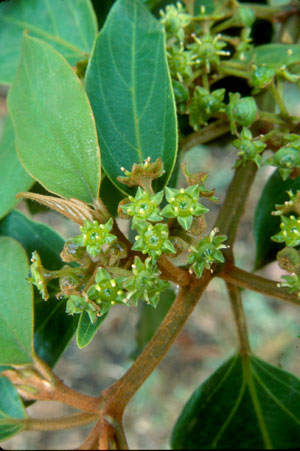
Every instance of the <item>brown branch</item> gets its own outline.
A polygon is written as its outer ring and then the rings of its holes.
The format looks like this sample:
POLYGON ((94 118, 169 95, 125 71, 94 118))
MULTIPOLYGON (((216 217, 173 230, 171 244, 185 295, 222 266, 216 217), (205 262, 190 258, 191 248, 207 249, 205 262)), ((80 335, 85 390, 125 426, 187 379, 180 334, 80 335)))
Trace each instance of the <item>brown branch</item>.
POLYGON ((236 325, 237 333, 240 345, 240 351, 242 355, 247 355, 251 352, 249 340, 248 335, 247 324, 244 310, 242 302, 240 290, 237 286, 227 282, 226 284, 229 297, 232 309, 234 320, 236 325))
POLYGON ((217 276, 234 285, 238 286, 242 288, 246 288, 260 293, 266 296, 272 297, 293 304, 300 305, 300 298, 296 295, 290 294, 286 288, 282 288, 278 287, 278 283, 266 278, 250 273, 239 268, 235 266, 229 262, 224 265, 222 269, 217 275, 217 276))
MULTIPOLYGON (((189 285, 182 288, 180 292, 169 311, 151 340, 137 359, 123 377, 102 393, 98 400, 101 407, 101 418, 106 418, 110 417, 119 425, 120 429, 119 436, 115 428, 113 436, 114 440, 121 446, 121 441, 126 442, 125 436, 122 431, 122 418, 124 410, 130 400, 145 381, 151 374, 165 355, 182 329, 187 319, 193 311, 203 292, 214 275, 209 271, 205 271, 200 279, 192 277, 189 285)), ((104 422, 100 420, 85 441, 79 449, 89 449, 88 446, 95 446, 96 437, 100 436, 101 449, 107 449, 108 444, 112 437, 112 429, 108 425, 104 426, 104 422)))
POLYGON ((0 426, 2 421, 6 424, 22 426, 23 430, 46 431, 64 430, 67 429, 75 428, 92 423, 97 419, 99 415, 90 413, 77 413, 69 416, 55 418, 41 419, 27 418, 23 419, 7 418, 4 420, 0 420, 0 426))

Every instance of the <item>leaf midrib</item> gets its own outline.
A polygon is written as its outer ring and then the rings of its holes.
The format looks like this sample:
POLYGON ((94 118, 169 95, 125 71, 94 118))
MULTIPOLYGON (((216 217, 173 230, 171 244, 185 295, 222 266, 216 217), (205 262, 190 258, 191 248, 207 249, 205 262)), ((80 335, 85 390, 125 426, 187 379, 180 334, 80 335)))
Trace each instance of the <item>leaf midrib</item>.
POLYGON ((72 51, 78 53, 83 56, 84 56, 88 53, 60 37, 58 36, 52 35, 45 31, 27 22, 22 21, 13 17, 0 15, 0 22, 1 19, 5 22, 11 23, 22 29, 26 29, 46 38, 47 40, 55 42, 72 51))

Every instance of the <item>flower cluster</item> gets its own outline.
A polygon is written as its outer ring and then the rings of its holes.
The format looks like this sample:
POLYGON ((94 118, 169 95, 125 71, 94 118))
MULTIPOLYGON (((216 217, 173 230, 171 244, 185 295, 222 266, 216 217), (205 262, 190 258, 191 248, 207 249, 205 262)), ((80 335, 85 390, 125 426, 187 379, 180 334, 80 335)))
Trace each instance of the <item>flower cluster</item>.
POLYGON ((275 235, 271 237, 273 241, 284 243, 290 247, 294 247, 300 244, 300 218, 296 218, 296 217, 292 215, 289 217, 281 216, 281 222, 280 227, 281 231, 275 235))
MULTIPOLYGON (((160 160, 150 164, 149 158, 145 162, 133 165, 132 171, 124 171, 126 184, 138 186, 135 196, 129 196, 121 201, 118 208, 119 216, 124 219, 131 219, 131 228, 136 234, 134 242, 131 246, 129 240, 120 238, 121 234, 111 217, 104 225, 95 220, 87 221, 80 227, 81 234, 66 241, 61 256, 64 261, 69 264, 56 271, 49 271, 42 267, 38 254, 33 253, 31 269, 31 280, 37 286, 45 300, 48 298, 47 281, 58 278, 60 291, 55 297, 66 300, 66 312, 71 315, 87 313, 92 323, 98 318, 107 313, 114 304, 136 305, 141 300, 156 307, 161 294, 170 284, 160 278, 159 259, 163 254, 172 256, 184 253, 197 236, 205 230, 205 221, 204 216, 209 210, 198 201, 201 196, 216 202, 215 190, 207 190, 203 184, 208 174, 202 173, 190 174, 184 166, 183 171, 189 187, 178 189, 167 187, 162 191, 153 194, 152 181, 164 172, 160 160), (132 265, 132 252, 140 252, 140 256, 134 255, 134 261, 132 265), (165 206, 160 207, 165 194, 165 206), (110 232, 115 229, 118 237, 110 232)), ((196 275, 200 278, 204 267, 210 268, 214 261, 224 261, 221 251, 225 237, 216 237, 214 230, 208 238, 203 238, 193 250, 186 263, 191 263, 196 275)))

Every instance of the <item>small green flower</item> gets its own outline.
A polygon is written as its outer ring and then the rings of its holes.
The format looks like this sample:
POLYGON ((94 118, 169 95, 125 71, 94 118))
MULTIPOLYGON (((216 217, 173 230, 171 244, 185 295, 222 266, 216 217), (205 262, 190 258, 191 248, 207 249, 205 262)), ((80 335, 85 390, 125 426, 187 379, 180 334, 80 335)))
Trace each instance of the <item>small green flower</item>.
POLYGON ((183 44, 177 46, 173 46, 167 50, 167 54, 169 67, 171 76, 171 78, 175 80, 178 79, 182 83, 187 82, 192 79, 193 75, 193 67, 196 63, 192 60, 193 55, 191 51, 185 50, 183 44))
POLYGON ((30 268, 29 281, 35 285, 40 293, 43 299, 46 301, 49 299, 49 295, 47 289, 45 277, 45 269, 43 268, 39 254, 35 251, 32 254, 31 262, 32 262, 30 268))
POLYGON ((285 242, 287 247, 294 247, 300 244, 300 218, 296 219, 296 216, 285 217, 287 216, 281 216, 281 223, 280 225, 281 231, 277 234, 271 237, 272 240, 276 242, 285 242))
POLYGON ((192 265, 191 269, 195 272, 196 276, 200 278, 205 268, 210 269, 213 263, 218 262, 222 263, 225 261, 221 249, 226 248, 226 245, 221 244, 228 238, 224 235, 215 236, 217 229, 213 229, 208 237, 204 238, 197 243, 196 247, 192 246, 190 249, 191 253, 188 258, 187 263, 192 265))
POLYGON ((243 127, 240 139, 234 140, 233 145, 239 150, 238 155, 241 157, 235 162, 235 167, 244 166, 247 161, 253 161, 260 168, 262 164, 262 159, 260 153, 266 148, 266 144, 259 140, 253 140, 252 135, 249 129, 243 127))
POLYGON ((124 303, 125 294, 122 288, 123 277, 119 277, 113 278, 108 271, 103 268, 99 268, 95 277, 96 284, 92 285, 88 290, 87 294, 90 299, 100 306, 100 311, 102 315, 107 312, 113 304, 118 303, 124 303))
POLYGON ((152 257, 154 261, 163 253, 176 253, 174 246, 168 238, 168 228, 166 224, 159 224, 153 225, 144 221, 141 221, 136 224, 138 235, 135 237, 136 241, 131 249, 135 250, 140 251, 144 254, 148 253, 152 257))
POLYGON ((281 276, 282 279, 284 279, 284 282, 279 283, 278 286, 281 287, 285 287, 289 288, 289 293, 292 293, 297 292, 298 297, 300 297, 300 276, 295 274, 291 274, 293 275, 289 275, 281 276))
POLYGON ((221 40, 221 35, 212 36, 210 33, 204 35, 200 38, 193 34, 191 35, 195 42, 187 46, 194 53, 192 58, 195 62, 196 66, 204 68, 206 73, 210 73, 211 67, 215 68, 220 65, 220 56, 229 56, 231 52, 222 50, 223 48, 227 46, 226 42, 221 40))
POLYGON ((139 257, 135 257, 135 260, 132 269, 133 276, 128 278, 123 285, 128 292, 126 298, 131 300, 134 305, 137 305, 139 300, 143 300, 155 307, 157 306, 161 292, 168 288, 169 283, 160 279, 159 277, 160 273, 149 256, 143 263, 139 257))
POLYGON ((154 195, 151 195, 138 186, 137 192, 135 197, 130 196, 129 199, 130 202, 122 205, 120 207, 124 213, 130 216, 133 216, 133 227, 137 226, 136 225, 137 221, 142 220, 146 220, 154 222, 161 221, 163 218, 159 215, 160 211, 158 207, 161 202, 163 198, 163 191, 159 192, 154 195))
POLYGON ((88 302, 84 297, 77 295, 71 295, 68 299, 66 305, 66 313, 70 315, 79 314, 80 314, 86 311, 89 316, 91 322, 94 323, 96 319, 97 315, 97 310, 93 303, 88 302))
POLYGON ((164 217, 171 218, 177 218, 178 223, 186 230, 190 228, 192 224, 194 216, 198 217, 205 213, 209 211, 209 210, 198 202, 200 189, 199 185, 192 185, 185 189, 181 189, 179 190, 171 188, 165 188, 166 198, 169 203, 162 211, 161 213, 164 217))
POLYGON ((80 227, 81 233, 80 235, 72 239, 73 242, 81 246, 85 246, 88 252, 92 257, 96 257, 100 252, 103 246, 111 243, 117 239, 115 235, 108 233, 111 231, 113 224, 113 220, 111 217, 106 224, 100 224, 96 221, 90 222, 86 220, 84 226, 80 227))
POLYGON ((168 39, 174 37, 180 41, 184 41, 185 33, 184 28, 188 26, 192 20, 192 16, 186 13, 184 8, 181 3, 177 2, 176 6, 174 5, 170 5, 166 6, 166 11, 160 10, 160 22, 164 25, 168 39))
POLYGON ((188 112, 190 113, 190 123, 194 130, 198 130, 201 126, 206 124, 208 119, 210 119, 214 114, 225 111, 225 105, 223 101, 225 93, 225 89, 218 89, 210 93, 209 91, 201 87, 197 86, 194 91, 193 97, 191 103, 190 103, 188 112))

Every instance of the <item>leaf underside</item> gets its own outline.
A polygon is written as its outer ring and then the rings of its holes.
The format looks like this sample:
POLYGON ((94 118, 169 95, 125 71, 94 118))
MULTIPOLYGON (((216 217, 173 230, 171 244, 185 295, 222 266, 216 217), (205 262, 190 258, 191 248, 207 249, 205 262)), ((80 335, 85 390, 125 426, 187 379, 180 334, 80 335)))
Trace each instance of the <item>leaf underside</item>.
POLYGON ((97 25, 95 16, 90 0, 29 0, 11 0, 7 2, 1 2, 0 7, 0 83, 10 84, 14 77, 19 59, 23 32, 27 30, 31 36, 37 37, 46 41, 64 56, 71 65, 84 58, 91 50, 97 31, 97 25))
POLYGON ((101 151, 102 164, 106 174, 122 191, 126 192, 127 188, 115 179, 122 174, 121 167, 131 170, 133 164, 141 162, 149 156, 153 162, 160 156, 164 164, 165 173, 156 185, 161 188, 170 177, 176 159, 177 137, 175 106, 164 46, 164 35, 160 24, 138 0, 118 0, 111 9, 105 24, 96 40, 86 75, 86 89, 94 112, 101 151))
POLYGON ((84 89, 79 79, 63 57, 48 44, 38 39, 24 35, 20 63, 13 83, 8 96, 8 104, 15 131, 15 141, 18 155, 27 172, 42 184, 47 190, 66 198, 76 198, 84 202, 91 203, 98 195, 100 180, 100 156, 96 130, 90 105, 84 89))
POLYGON ((0 344, 0 364, 23 364, 32 362, 33 326, 33 294, 32 289, 28 280, 28 261, 24 250, 18 242, 9 237, 0 237, 0 344))

